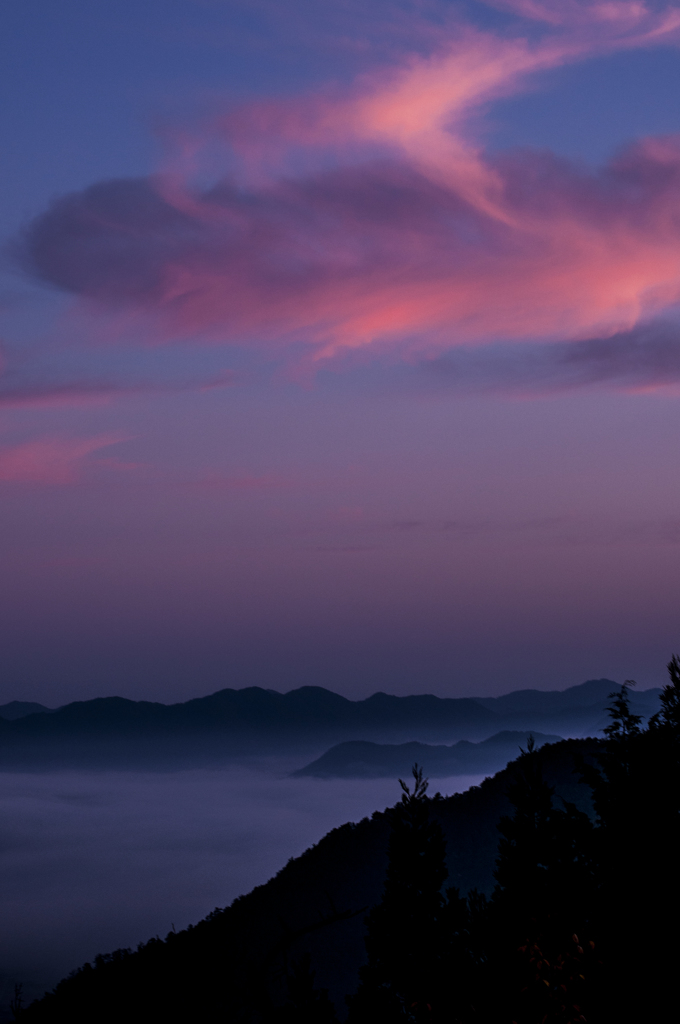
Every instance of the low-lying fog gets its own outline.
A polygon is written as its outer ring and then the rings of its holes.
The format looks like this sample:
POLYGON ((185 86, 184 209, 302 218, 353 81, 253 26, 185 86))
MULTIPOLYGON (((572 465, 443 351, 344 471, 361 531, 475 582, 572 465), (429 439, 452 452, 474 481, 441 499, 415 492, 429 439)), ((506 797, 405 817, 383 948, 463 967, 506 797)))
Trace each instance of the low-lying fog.
MULTIPOLYGON (((40 994, 71 970, 100 952, 131 946, 156 934, 164 937, 173 925, 179 930, 272 876, 286 861, 320 839, 329 829, 395 803, 400 794, 396 780, 345 780, 291 779, 286 773, 295 766, 280 762, 256 767, 184 771, 173 773, 98 773, 74 772, 0 774, 0 907, 0 1003, 5 1012, 16 980, 30 999, 40 994)), ((434 780, 432 788, 448 795, 481 782, 481 775, 434 780)))

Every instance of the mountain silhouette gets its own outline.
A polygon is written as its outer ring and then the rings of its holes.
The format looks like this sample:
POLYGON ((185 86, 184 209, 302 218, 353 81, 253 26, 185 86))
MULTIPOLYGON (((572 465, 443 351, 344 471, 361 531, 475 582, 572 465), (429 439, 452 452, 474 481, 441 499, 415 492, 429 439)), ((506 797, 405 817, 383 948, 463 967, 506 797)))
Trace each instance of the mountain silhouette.
POLYGON ((15 700, 0 706, 0 719, 11 721, 33 714, 40 713, 52 713, 52 710, 36 702, 27 702, 15 700))
MULTIPOLYGON (((287 755, 309 760, 340 743, 362 741, 383 744, 421 743, 447 746, 460 740, 483 741, 503 731, 532 732, 575 738, 599 733, 607 723, 607 695, 618 685, 608 680, 592 680, 564 691, 518 691, 499 698, 443 698, 426 694, 400 697, 380 692, 356 702, 321 687, 306 686, 284 693, 261 688, 223 689, 211 695, 171 705, 113 697, 74 702, 52 711, 45 709, 9 719, 0 715, 0 767, 37 768, 115 766, 150 768, 213 765, 250 757, 287 755)), ((631 706, 646 719, 657 709, 659 689, 631 695, 631 706)))
POLYGON ((414 742, 397 745, 376 744, 366 741, 351 741, 336 745, 315 761, 293 773, 296 777, 309 776, 323 778, 371 778, 407 775, 415 762, 421 765, 428 776, 435 778, 467 774, 490 774, 499 770, 516 756, 532 735, 537 748, 545 744, 560 741, 562 737, 538 733, 503 731, 479 743, 463 740, 451 746, 434 746, 414 742))

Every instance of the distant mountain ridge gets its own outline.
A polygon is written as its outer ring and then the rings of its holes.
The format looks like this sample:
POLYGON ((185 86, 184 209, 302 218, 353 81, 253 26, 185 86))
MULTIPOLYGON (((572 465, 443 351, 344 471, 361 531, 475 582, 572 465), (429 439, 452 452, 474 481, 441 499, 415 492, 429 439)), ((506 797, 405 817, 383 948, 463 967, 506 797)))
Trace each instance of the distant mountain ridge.
MULTIPOLYGON (((598 701, 606 700, 613 687, 620 685, 607 678, 589 680, 561 691, 542 691, 534 689, 517 690, 498 697, 485 697, 475 698, 480 705, 498 713, 505 713, 522 711, 551 712, 590 706, 598 701)), ((648 692, 658 693, 658 690, 648 692)))
MULTIPOLYGON (((619 684, 599 678, 562 691, 516 691, 498 698, 442 698, 427 694, 399 697, 379 692, 356 702, 321 687, 302 687, 286 693, 255 687, 222 690, 208 696, 172 705, 114 697, 71 703, 53 711, 46 709, 18 716, 18 709, 31 706, 17 701, 0 709, 0 766, 51 766, 111 764, 133 767, 175 767, 219 763, 233 758, 286 754, 314 758, 338 743, 363 740, 381 744, 421 743, 450 745, 460 740, 481 741, 505 730, 518 731, 530 730, 565 737, 596 735, 607 722, 607 697, 619 684)), ((659 689, 632 694, 632 708, 646 718, 656 709, 659 689)))
POLYGON ((320 687, 306 686, 286 693, 254 687, 238 690, 226 689, 205 697, 171 705, 113 697, 68 704, 48 713, 27 714, 11 723, 17 734, 50 736, 66 732, 73 734, 88 729, 103 732, 225 730, 239 732, 253 730, 265 733, 274 733, 373 728, 378 724, 388 730, 410 730, 414 724, 446 732, 450 727, 483 730, 496 721, 496 715, 480 706, 474 698, 440 698, 429 695, 397 697, 379 692, 361 701, 353 701, 320 687))
POLYGON ((429 777, 440 778, 462 775, 490 774, 500 770, 519 755, 522 745, 526 745, 532 735, 537 747, 562 740, 559 736, 528 732, 503 731, 477 744, 464 740, 450 746, 436 746, 413 742, 397 745, 378 744, 365 741, 351 741, 336 745, 315 761, 292 774, 299 777, 308 776, 323 778, 368 778, 408 776, 414 763, 418 763, 429 777))
POLYGON ((52 713, 52 710, 38 703, 18 701, 15 700, 0 706, 0 718, 11 721, 33 714, 40 713, 52 713))

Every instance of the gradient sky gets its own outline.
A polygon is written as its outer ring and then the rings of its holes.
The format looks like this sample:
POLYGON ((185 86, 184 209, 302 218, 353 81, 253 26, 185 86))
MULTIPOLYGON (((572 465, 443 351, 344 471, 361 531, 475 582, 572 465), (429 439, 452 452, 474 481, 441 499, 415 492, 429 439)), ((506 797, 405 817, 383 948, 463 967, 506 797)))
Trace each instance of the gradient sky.
POLYGON ((108 694, 171 701, 253 683, 282 690, 315 683, 357 698, 380 689, 395 693, 494 694, 529 685, 550 690, 602 675, 657 686, 680 635, 680 3, 535 0, 458 3, 441 0, 143 0, 4 0, 0 38, 3 263, 0 302, 0 701, 31 698, 51 705, 108 694))

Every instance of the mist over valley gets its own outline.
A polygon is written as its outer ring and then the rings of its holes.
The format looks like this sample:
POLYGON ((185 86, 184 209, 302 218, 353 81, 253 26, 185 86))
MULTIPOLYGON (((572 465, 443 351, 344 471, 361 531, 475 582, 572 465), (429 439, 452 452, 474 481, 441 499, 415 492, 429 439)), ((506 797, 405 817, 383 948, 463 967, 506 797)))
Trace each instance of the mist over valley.
MULTIPOLYGON (((420 762, 443 794, 462 792, 503 768, 533 736, 538 746, 561 741, 560 733, 539 733, 534 724, 559 726, 563 735, 596 733, 607 720, 607 697, 617 685, 609 680, 594 680, 563 691, 518 691, 500 698, 448 699, 426 696, 399 698, 380 693, 364 701, 350 701, 321 688, 302 688, 286 694, 257 689, 221 691, 209 697, 171 706, 111 698, 73 704, 54 710, 16 701, 0 708, 1 757, 0 808, 4 825, 0 861, 2 1002, 6 1011, 15 983, 22 983, 27 998, 38 997, 72 969, 101 953, 186 927, 266 881, 334 828, 369 817, 399 799, 397 776, 407 776, 414 761, 420 762)), ((647 716, 657 710, 658 689, 631 695, 637 711, 647 716)))

